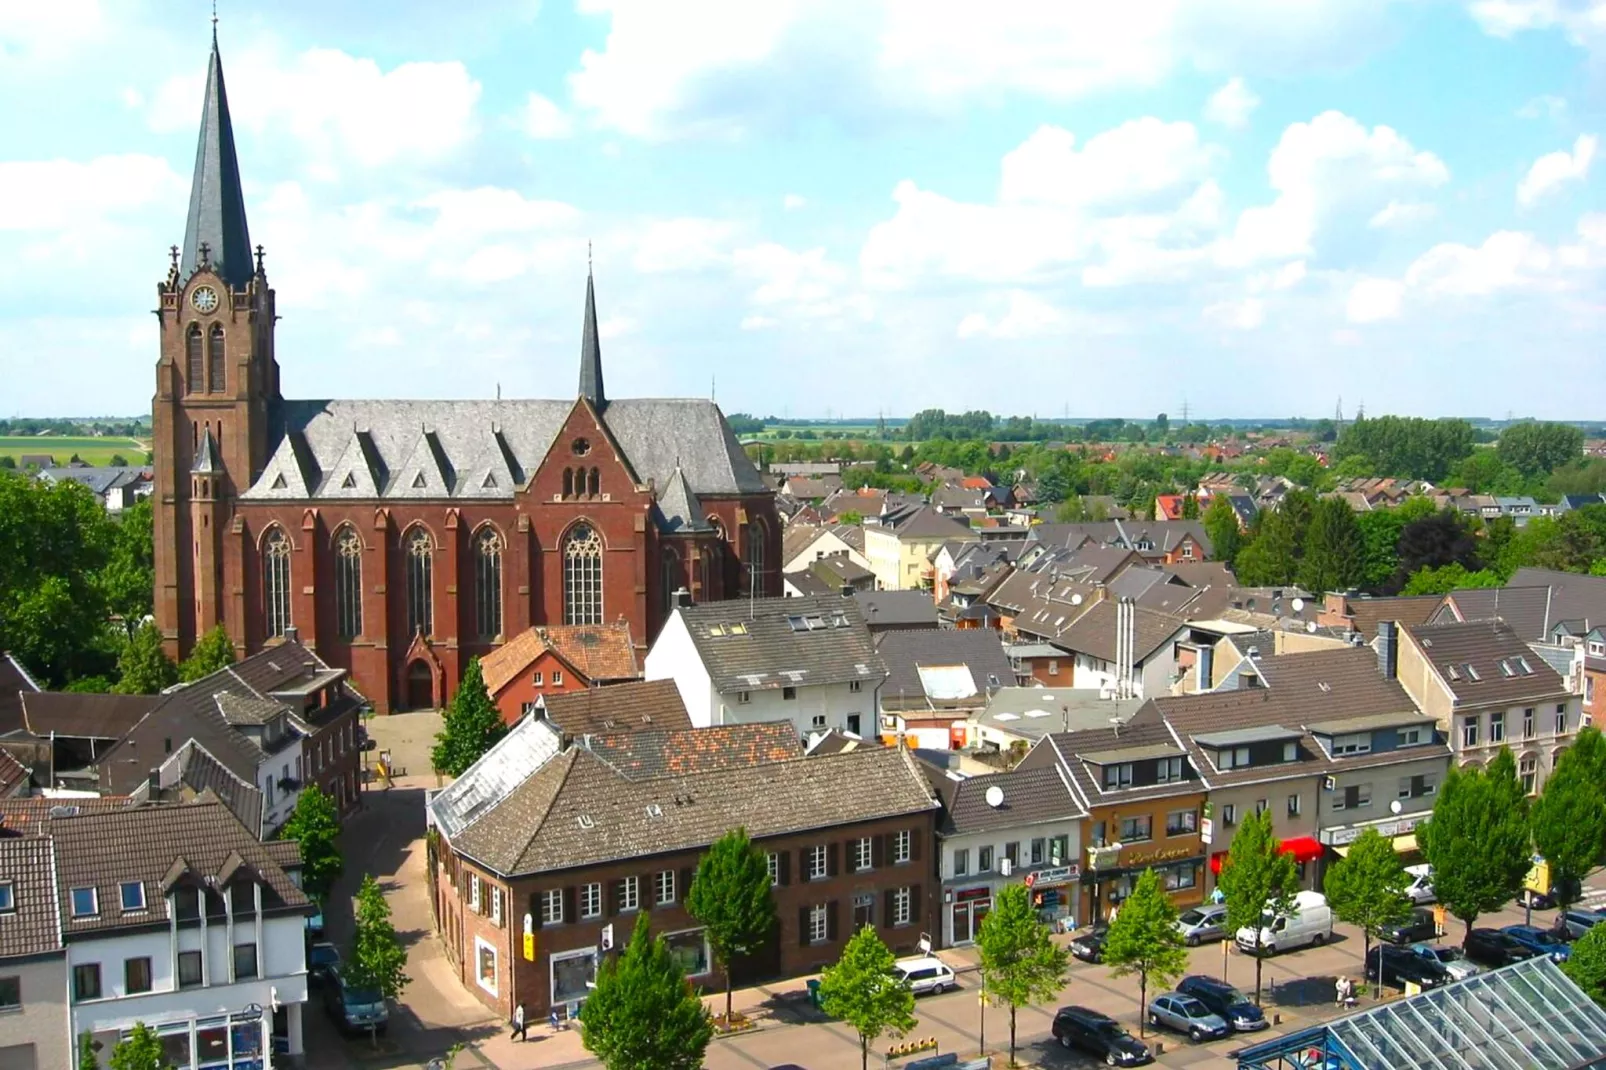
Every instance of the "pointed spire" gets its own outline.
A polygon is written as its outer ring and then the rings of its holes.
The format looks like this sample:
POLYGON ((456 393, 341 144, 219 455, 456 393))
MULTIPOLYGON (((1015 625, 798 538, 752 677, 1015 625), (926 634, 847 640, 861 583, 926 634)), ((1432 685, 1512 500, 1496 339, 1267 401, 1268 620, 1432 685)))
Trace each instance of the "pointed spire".
POLYGON ((222 473, 222 467, 217 458, 217 449, 211 429, 208 424, 204 429, 191 470, 193 475, 216 475, 222 473))
POLYGON ((603 373, 594 292, 594 279, 588 263, 588 276, 584 319, 579 387, 580 396, 588 400, 599 412, 606 407, 607 402, 604 390, 603 373))
POLYGON ((201 246, 207 246, 211 266, 232 287, 243 288, 251 278, 253 265, 241 182, 214 23, 202 120, 182 254, 182 273, 186 278, 201 263, 201 246))

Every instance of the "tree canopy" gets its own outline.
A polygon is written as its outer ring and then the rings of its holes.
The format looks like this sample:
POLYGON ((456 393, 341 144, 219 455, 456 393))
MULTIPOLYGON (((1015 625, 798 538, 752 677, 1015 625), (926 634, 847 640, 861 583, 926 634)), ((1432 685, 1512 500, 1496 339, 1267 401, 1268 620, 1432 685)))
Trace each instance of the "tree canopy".
POLYGON ((280 830, 281 839, 297 841, 302 851, 302 888, 321 903, 335 880, 343 870, 343 859, 338 844, 340 821, 334 799, 316 784, 306 784, 300 792, 294 810, 280 830))
POLYGON ((651 936, 647 911, 639 913, 629 942, 620 956, 607 958, 597 971, 595 985, 580 1011, 583 1045, 609 1070, 700 1070, 713 1032, 710 1017, 662 937, 651 936))
POLYGON ((1242 542, 1242 534, 1238 515, 1226 494, 1217 494, 1212 497, 1200 520, 1211 543, 1214 559, 1231 564, 1235 561, 1242 542))
POLYGON ((1366 540, 1355 513, 1345 500, 1338 498, 1324 498, 1317 503, 1313 511, 1297 573, 1298 585, 1315 594, 1343 590, 1360 585, 1366 577, 1366 540))
POLYGON ((442 729, 431 752, 433 766, 437 771, 453 777, 459 776, 502 738, 508 729, 487 691, 479 658, 473 657, 446 712, 442 729))
POLYGON ((1582 457, 1585 436, 1582 430, 1574 425, 1555 423, 1523 422, 1508 426, 1501 433, 1496 448, 1499 458, 1527 477, 1545 475, 1582 457))
POLYGON ((1371 460, 1376 474, 1441 482, 1455 465, 1472 452, 1476 438, 1470 423, 1459 419, 1428 419, 1386 415, 1375 417, 1359 417, 1346 426, 1335 444, 1333 456, 1338 461, 1360 453, 1371 460))
POLYGON ((159 1036, 155 1030, 142 1021, 137 1021, 129 1036, 119 1041, 114 1047, 109 1060, 109 1070, 168 1070, 172 1065, 166 1056, 159 1036))
POLYGON ((372 874, 365 874, 354 903, 354 931, 349 954, 342 968, 342 978, 352 987, 379 991, 386 999, 396 999, 411 979, 406 973, 406 951, 399 942, 391 918, 390 907, 372 874))
POLYGON ((987 1000, 993 1004, 1008 1006, 1010 1027, 1009 1058, 1013 1065, 1016 1052, 1016 1018, 1018 1008, 1053 1001, 1063 986, 1068 965, 1068 952, 1054 942, 1050 928, 1039 920, 1031 906, 1027 889, 1022 883, 1007 883, 994 899, 993 909, 984 918, 977 936, 987 1000))
POLYGON ((703 924, 713 954, 725 978, 727 1023, 732 1010, 732 965, 761 948, 775 925, 776 915, 766 853, 753 844, 744 828, 734 829, 719 837, 700 858, 695 877, 686 894, 686 908, 693 918, 703 924))
MULTIPOLYGON (((1340 919, 1363 930, 1363 961, 1384 926, 1408 919, 1413 903, 1405 891, 1408 879, 1394 845, 1374 828, 1366 828, 1350 846, 1348 854, 1333 864, 1324 878, 1324 888, 1333 914, 1340 919)), ((1381 990, 1381 975, 1377 986, 1381 990)))
POLYGON ((1594 925, 1572 945, 1569 957, 1561 963, 1561 969, 1597 1004, 1606 1005, 1606 925, 1594 925))
POLYGON ((1531 866, 1528 808, 1510 753, 1503 749, 1487 769, 1451 766, 1436 796, 1432 819, 1418 829, 1417 836, 1424 857, 1433 868, 1434 891, 1440 903, 1470 931, 1479 916, 1499 908, 1516 896, 1531 866))
POLYGON ((885 1033, 900 1037, 915 1026, 914 995, 909 986, 894 973, 895 957, 879 937, 873 925, 865 925, 850 938, 837 962, 823 970, 820 982, 821 1007, 826 1014, 842 1020, 855 1029, 861 1042, 861 1070, 868 1070, 870 1044, 885 1033))
MULTIPOLYGON (((1150 867, 1141 873, 1130 896, 1124 901, 1109 927, 1104 950, 1104 961, 1111 966, 1113 976, 1122 977, 1137 973, 1140 984, 1139 1005, 1145 1012, 1148 1006, 1147 992, 1152 978, 1161 987, 1170 987, 1187 970, 1188 958, 1183 936, 1177 925, 1177 910, 1166 894, 1154 870, 1150 867)), ((1145 1019, 1140 1016, 1140 1036, 1143 1032, 1145 1019)))
POLYGON ((178 682, 178 669, 165 652, 161 632, 152 621, 146 621, 137 628, 125 643, 117 663, 119 678, 113 690, 123 694, 156 694, 178 682))
POLYGON ((1562 753, 1531 810, 1531 826, 1534 848, 1548 863, 1553 896, 1562 909, 1577 898, 1583 878, 1600 860, 1606 848, 1606 783, 1598 779, 1599 770, 1594 763, 1601 749, 1601 730, 1592 726, 1581 729, 1577 743, 1562 753), (1583 752, 1575 755, 1585 736, 1591 737, 1583 752))
POLYGON ((179 679, 188 684, 234 664, 235 658, 234 646, 223 626, 219 624, 207 632, 194 644, 188 657, 178 665, 179 679))
MULTIPOLYGON (((1218 886, 1225 898, 1228 931, 1251 927, 1255 934, 1255 950, 1259 951, 1260 933, 1265 916, 1289 912, 1298 889, 1297 867, 1292 856, 1283 852, 1274 831, 1271 811, 1267 810, 1244 815, 1233 838, 1219 876, 1218 886)), ((1258 1005, 1262 988, 1263 956, 1256 954, 1255 998, 1258 1005)))

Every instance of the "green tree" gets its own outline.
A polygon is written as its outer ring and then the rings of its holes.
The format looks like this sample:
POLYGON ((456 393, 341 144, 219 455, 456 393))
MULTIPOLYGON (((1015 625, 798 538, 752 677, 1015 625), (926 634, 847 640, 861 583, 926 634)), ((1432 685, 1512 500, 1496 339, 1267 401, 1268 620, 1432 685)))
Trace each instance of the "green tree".
POLYGON ((136 1022, 130 1035, 116 1044, 109 1059, 109 1070, 168 1070, 173 1065, 165 1056, 161 1041, 156 1031, 143 1022, 136 1022))
POLYGON ((1487 569, 1470 572, 1458 562, 1438 567, 1424 567, 1411 574, 1401 593, 1408 596, 1413 595, 1444 594, 1457 590, 1472 588, 1491 588, 1504 586, 1504 581, 1497 573, 1487 569))
POLYGON ((1242 540, 1242 535, 1238 515, 1232 507, 1227 495, 1217 494, 1212 497, 1202 517, 1202 524, 1212 546, 1212 555, 1215 560, 1232 564, 1238 555, 1242 540))
POLYGON ((1225 898, 1228 932, 1250 927, 1255 935, 1253 950, 1256 964, 1254 993, 1258 1005, 1261 994, 1264 956, 1260 954, 1261 928, 1268 924, 1267 917, 1290 912, 1298 889, 1297 867, 1292 856, 1283 852, 1273 830, 1272 813, 1269 809, 1243 816, 1219 875, 1218 887, 1225 898))
POLYGON ((1245 586, 1281 586, 1293 584, 1298 567, 1298 541, 1294 515, 1280 508, 1262 513, 1259 530, 1253 539, 1241 548, 1236 559, 1236 571, 1240 582, 1245 586))
POLYGON ((191 683, 230 666, 235 660, 234 646, 223 626, 219 624, 204 634, 193 646, 189 656, 180 663, 178 669, 180 681, 191 683))
POLYGON ((99 578, 109 612, 120 618, 127 633, 130 637, 151 613, 154 587, 154 555, 151 499, 143 498, 123 510, 111 528, 108 556, 99 578))
POLYGON ((1018 882, 1004 886, 995 899, 993 909, 984 919, 977 935, 987 999, 995 1006, 1008 1006, 1010 1029, 1009 1054, 1010 1065, 1015 1065, 1016 1045, 1016 1020, 1018 1008, 1054 1001, 1063 985, 1068 964, 1068 952, 1053 942, 1051 929, 1039 920, 1031 907, 1027 888, 1018 882))
POLYGON ((699 1070, 713 1033, 712 1022, 706 1010, 661 936, 656 938, 650 935, 647 911, 639 913, 630 940, 622 954, 601 964, 594 987, 581 1009, 582 1043, 609 1070, 699 1070))
POLYGON ((1599 751, 1600 730, 1592 726, 1580 731, 1580 739, 1586 733, 1595 736, 1595 742, 1582 757, 1574 757, 1575 746, 1563 752, 1545 783, 1543 791, 1532 807, 1531 826, 1534 848, 1548 863, 1553 893, 1559 909, 1564 909, 1578 898, 1583 878, 1600 860, 1606 845, 1606 796, 1596 768, 1592 768, 1592 754, 1599 751))
POLYGON ((686 898, 687 912, 703 925, 715 959, 725 979, 727 1025, 732 1011, 732 965, 763 947, 777 921, 766 853, 753 844, 744 828, 736 828, 719 837, 702 856, 686 898))
POLYGON ((1523 422, 1509 426, 1501 433, 1496 449, 1501 460, 1511 465, 1525 476, 1543 476, 1581 459, 1584 445, 1584 432, 1576 426, 1556 423, 1523 422))
POLYGON ((1365 579, 1366 547, 1365 537, 1350 506, 1341 498, 1331 497, 1322 499, 1315 506, 1304 543, 1303 554, 1297 576, 1299 585, 1316 595, 1331 591, 1341 591, 1358 585, 1365 579))
MULTIPOLYGON (((1384 926, 1406 920, 1411 914, 1412 902, 1405 892, 1409 880, 1393 844, 1374 828, 1368 828, 1351 844, 1348 854, 1332 865, 1324 880, 1324 888, 1333 914, 1341 920, 1361 928, 1363 932, 1363 961, 1384 926)), ((1381 992, 1381 973, 1375 991, 1381 992)))
POLYGON ((1182 517, 1187 520, 1196 520, 1200 518, 1200 507, 1197 495, 1191 491, 1185 493, 1183 498, 1182 517))
POLYGON ((1512 800, 1506 769, 1495 770, 1498 764, 1510 768, 1509 779, 1515 780, 1514 762, 1504 748, 1488 769, 1451 767, 1435 799, 1432 819, 1416 833, 1424 858, 1433 868, 1434 890, 1440 903, 1470 931, 1479 916, 1498 908, 1515 898, 1531 866, 1528 812, 1519 783, 1516 787, 1516 799, 1512 800))
POLYGON ((88 1031, 78 1034, 78 1057, 77 1066, 78 1070, 102 1070, 98 1055, 102 1045, 94 1039, 93 1034, 88 1031))
POLYGON ((1606 1005, 1606 925, 1594 925, 1572 945, 1569 958, 1561 962, 1561 969, 1592 999, 1598 1004, 1606 1005))
POLYGON ((1380 417, 1358 417, 1348 425, 1335 443, 1333 458, 1340 462, 1353 455, 1364 455, 1371 460, 1376 474, 1441 482, 1454 466, 1473 451, 1475 440, 1473 429, 1466 420, 1452 419, 1431 420, 1384 415, 1380 417))
POLYGON ((1412 574, 1423 568, 1437 568, 1457 563, 1470 572, 1481 569, 1477 541, 1464 518, 1450 508, 1446 509, 1410 520, 1402 527, 1397 548, 1398 562, 1395 575, 1391 583, 1393 591, 1401 590, 1412 574))
POLYGON ((1140 875, 1131 894, 1122 904, 1109 928, 1103 957, 1116 978, 1136 973, 1140 981, 1140 1035, 1144 1034, 1145 1013, 1148 1007, 1147 992, 1151 977, 1162 987, 1170 987, 1187 969, 1188 959, 1183 937, 1176 924, 1178 912, 1165 893, 1154 870, 1150 867, 1140 875))
POLYGON ((315 784, 308 784, 302 788, 291 816, 281 828, 280 838, 298 843, 302 861, 302 885, 307 894, 322 902, 343 868, 343 859, 337 842, 341 827, 334 799, 315 784))
POLYGON ((478 656, 470 660, 468 667, 445 715, 442 731, 438 733, 432 752, 432 764, 437 771, 453 777, 459 776, 506 735, 507 727, 487 691, 478 656))
POLYGON ((119 679, 113 690, 123 694, 155 694, 178 682, 178 669, 165 653, 162 634, 153 621, 145 621, 128 639, 118 660, 119 679))
POLYGON ((894 971, 895 958, 871 925, 865 925, 848 941, 838 961, 822 972, 819 992, 822 1010, 829 1015, 843 1020, 855 1029, 860 1039, 862 1070, 868 1070, 869 1046, 885 1032, 900 1037, 915 1026, 913 991, 894 971))
POLYGON ((411 979, 406 973, 406 951, 399 942, 391 918, 390 907, 372 874, 365 874, 354 903, 354 931, 348 956, 341 969, 342 980, 352 988, 376 991, 389 1000, 395 1000, 411 979))

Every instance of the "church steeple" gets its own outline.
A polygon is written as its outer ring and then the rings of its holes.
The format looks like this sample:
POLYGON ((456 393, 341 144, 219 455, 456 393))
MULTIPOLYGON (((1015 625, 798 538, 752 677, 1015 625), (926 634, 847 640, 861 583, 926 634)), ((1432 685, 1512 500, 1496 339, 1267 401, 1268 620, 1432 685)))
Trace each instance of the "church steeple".
POLYGON ((579 395, 589 401, 599 412, 608 404, 605 395, 595 301, 593 276, 588 268, 588 273, 579 383, 579 395))
POLYGON ((241 182, 216 33, 214 28, 201 126, 182 254, 182 275, 186 278, 199 266, 207 261, 232 288, 243 289, 252 277, 253 265, 241 182))

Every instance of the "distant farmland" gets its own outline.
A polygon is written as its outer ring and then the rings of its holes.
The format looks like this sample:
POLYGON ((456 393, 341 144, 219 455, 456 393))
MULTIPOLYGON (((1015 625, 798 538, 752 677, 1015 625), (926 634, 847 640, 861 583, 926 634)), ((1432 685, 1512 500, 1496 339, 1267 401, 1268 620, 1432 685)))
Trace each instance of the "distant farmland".
POLYGON ((66 465, 74 454, 86 463, 97 466, 109 465, 115 455, 120 455, 131 465, 142 465, 150 443, 126 437, 62 436, 0 436, 0 456, 10 456, 20 467, 22 455, 50 455, 58 466, 66 465))

